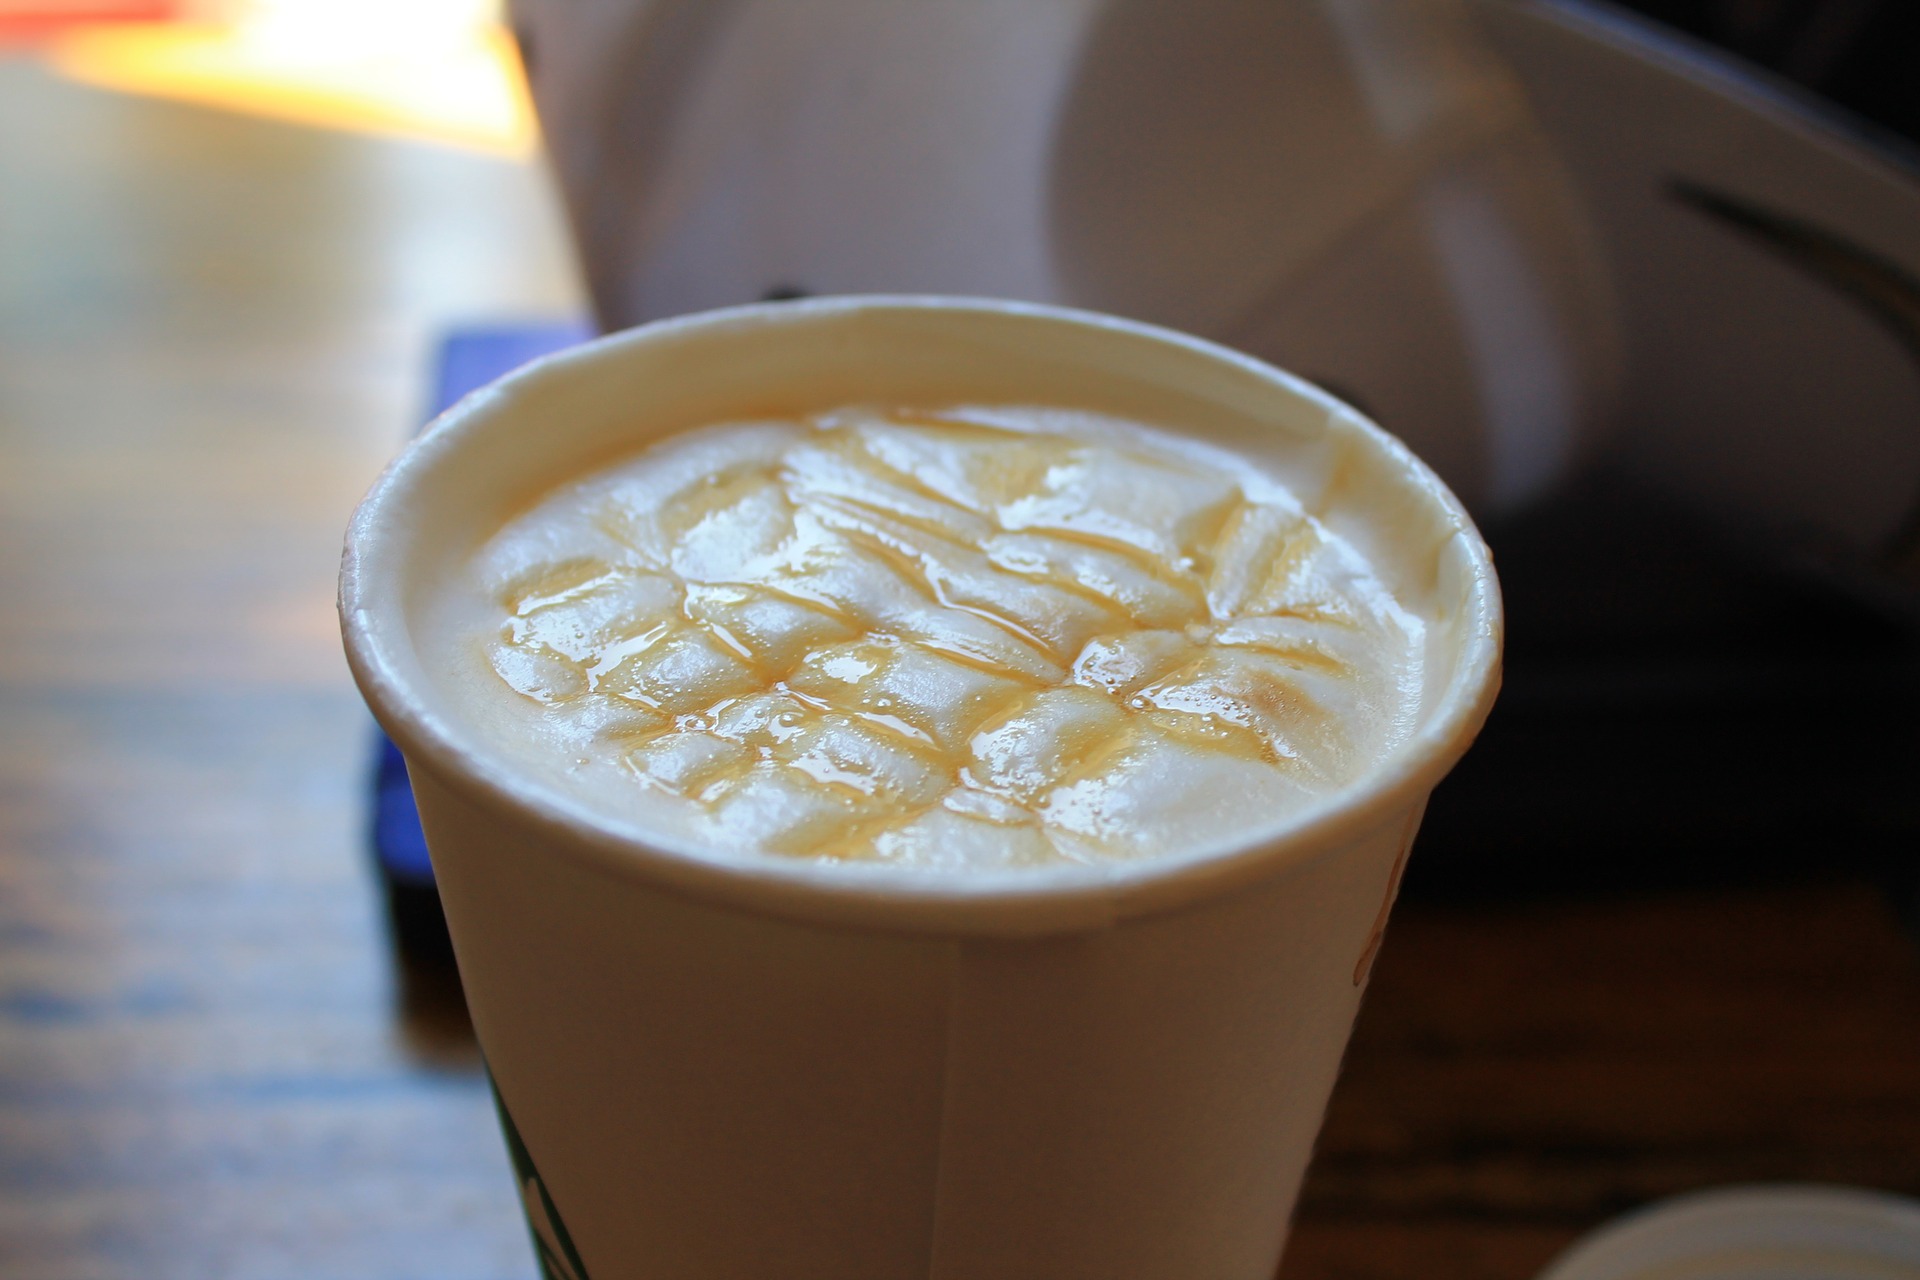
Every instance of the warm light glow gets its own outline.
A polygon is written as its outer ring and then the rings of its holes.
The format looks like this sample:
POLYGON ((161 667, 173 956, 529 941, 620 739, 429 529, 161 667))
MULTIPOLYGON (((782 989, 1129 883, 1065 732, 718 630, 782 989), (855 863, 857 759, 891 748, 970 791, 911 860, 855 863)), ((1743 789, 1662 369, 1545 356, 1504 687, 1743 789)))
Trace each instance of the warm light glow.
POLYGON ((175 0, 0 0, 0 51, 44 43, 70 28, 85 23, 148 21, 162 21, 181 17, 180 4, 175 0))
POLYGON ((399 135, 517 156, 529 154, 537 140, 532 109, 512 40, 500 23, 494 0, 241 0, 225 22, 104 25, 76 30, 53 44, 53 65, 76 79, 111 89, 180 99, 316 125, 399 135))

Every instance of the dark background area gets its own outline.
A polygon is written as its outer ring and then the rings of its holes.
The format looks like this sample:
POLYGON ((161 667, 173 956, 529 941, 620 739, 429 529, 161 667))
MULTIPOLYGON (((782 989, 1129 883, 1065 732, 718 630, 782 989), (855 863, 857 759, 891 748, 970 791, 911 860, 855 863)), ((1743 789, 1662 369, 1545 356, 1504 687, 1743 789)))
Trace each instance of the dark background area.
POLYGON ((1920 145, 1920 93, 1915 92, 1920 66, 1920 7, 1907 0, 1629 0, 1620 6, 1666 23, 1685 33, 1733 53, 1815 93, 1911 143, 1920 145))
POLYGON ((1489 531, 1509 607, 1506 685, 1482 739, 1436 793, 1406 885, 1415 896, 1466 897, 1598 893, 1869 876, 1893 892, 1911 923, 1920 822, 1920 645, 1909 622, 1852 596, 1817 570, 1719 542, 1684 513, 1616 479, 1601 475, 1566 500, 1489 531))

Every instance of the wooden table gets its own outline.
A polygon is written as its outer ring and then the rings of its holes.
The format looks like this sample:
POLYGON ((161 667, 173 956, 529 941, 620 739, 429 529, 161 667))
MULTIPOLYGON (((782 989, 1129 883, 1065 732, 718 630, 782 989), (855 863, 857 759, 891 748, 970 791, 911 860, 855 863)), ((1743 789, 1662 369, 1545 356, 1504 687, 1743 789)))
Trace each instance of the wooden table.
MULTIPOLYGON (((16 59, 0 63, 0 1274, 11 1280, 530 1280, 533 1267, 475 1053, 456 1006, 395 977, 362 836, 370 725, 341 662, 331 603, 339 534, 352 504, 419 410, 430 334, 449 322, 568 314, 579 302, 558 223, 536 172, 485 159, 83 91, 16 59)), ((1920 965, 1872 888, 1839 880, 1822 886, 1579 902, 1403 908, 1385 950, 1307 1191, 1285 1279, 1524 1280, 1578 1232, 1647 1198, 1706 1184, 1761 1178, 1832 1178, 1920 1194, 1920 965)))

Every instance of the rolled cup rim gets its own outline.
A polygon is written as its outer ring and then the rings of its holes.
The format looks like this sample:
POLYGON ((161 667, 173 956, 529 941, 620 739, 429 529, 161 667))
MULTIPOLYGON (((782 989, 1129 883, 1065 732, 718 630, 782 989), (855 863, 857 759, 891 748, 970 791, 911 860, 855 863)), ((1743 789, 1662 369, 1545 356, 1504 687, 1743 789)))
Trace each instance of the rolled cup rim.
POLYGON ((339 612, 348 666, 370 709, 410 763, 470 802, 515 815, 556 851, 619 878, 636 878, 691 898, 814 923, 889 931, 1025 936, 1086 931, 1189 906, 1243 885, 1273 877, 1366 837, 1385 825, 1405 823, 1476 737, 1499 690, 1503 608, 1490 554, 1457 496, 1407 446, 1355 409, 1307 381, 1254 357, 1179 331, 1093 312, 1044 304, 937 295, 885 294, 752 304, 678 316, 623 330, 533 362, 455 403, 388 464, 355 511, 346 534, 339 588, 339 612), (520 392, 547 379, 566 378, 641 345, 712 332, 902 310, 1010 316, 1098 329, 1179 347, 1209 360, 1226 362, 1329 410, 1329 421, 1359 432, 1394 461, 1446 517, 1473 570, 1456 675, 1414 733, 1359 781, 1282 821, 1237 836, 1100 867, 1081 865, 989 871, 936 871, 704 851, 696 844, 648 834, 514 769, 478 728, 438 712, 421 693, 396 573, 382 567, 420 524, 408 501, 425 474, 455 458, 473 423, 507 409, 520 392))

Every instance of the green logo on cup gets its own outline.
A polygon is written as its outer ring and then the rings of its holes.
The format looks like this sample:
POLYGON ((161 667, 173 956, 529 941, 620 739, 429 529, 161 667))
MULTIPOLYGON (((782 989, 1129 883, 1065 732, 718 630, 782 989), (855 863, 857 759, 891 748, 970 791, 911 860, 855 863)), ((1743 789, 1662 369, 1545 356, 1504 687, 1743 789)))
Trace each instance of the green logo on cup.
POLYGON ((544 1280, 591 1280, 556 1205, 532 1160, 497 1086, 488 1076, 544 1280))

